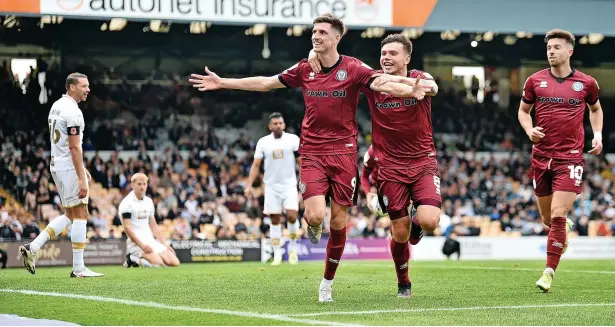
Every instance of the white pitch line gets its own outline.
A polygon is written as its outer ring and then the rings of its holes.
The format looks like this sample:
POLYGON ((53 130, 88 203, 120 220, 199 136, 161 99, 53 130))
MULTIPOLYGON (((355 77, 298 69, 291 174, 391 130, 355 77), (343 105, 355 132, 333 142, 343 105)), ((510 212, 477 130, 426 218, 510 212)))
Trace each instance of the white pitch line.
POLYGON ((0 289, 0 292, 33 295, 67 298, 88 300, 138 306, 179 311, 186 311, 208 313, 245 317, 258 318, 304 324, 319 325, 350 326, 362 326, 357 324, 350 324, 328 321, 294 318, 284 315, 266 314, 228 310, 218 309, 212 309, 183 306, 176 306, 153 302, 142 302, 138 301, 98 296, 91 296, 75 294, 48 292, 44 292, 32 290, 0 289))
POLYGON ((386 313, 414 313, 423 312, 446 311, 471 311, 482 310, 505 309, 523 309, 546 308, 569 307, 594 307, 615 306, 615 303, 599 303, 595 304, 583 303, 569 303, 565 304, 537 305, 507 306, 483 306, 469 307, 447 308, 428 308, 406 309, 373 310, 363 311, 352 311, 322 312, 299 314, 290 314, 289 317, 309 317, 337 315, 364 315, 386 313))
MULTIPOLYGON (((436 269, 449 269, 482 270, 499 270, 522 271, 526 271, 541 272, 542 269, 529 268, 511 267, 497 267, 475 266, 460 266, 430 265, 425 265, 419 264, 414 267, 419 268, 436 269)), ((615 274, 615 271, 586 270, 576 270, 558 269, 557 272, 583 273, 594 274, 615 274)), ((345 263, 345 265, 361 266, 382 267, 393 267, 392 261, 391 264, 387 264, 351 263, 345 263)))

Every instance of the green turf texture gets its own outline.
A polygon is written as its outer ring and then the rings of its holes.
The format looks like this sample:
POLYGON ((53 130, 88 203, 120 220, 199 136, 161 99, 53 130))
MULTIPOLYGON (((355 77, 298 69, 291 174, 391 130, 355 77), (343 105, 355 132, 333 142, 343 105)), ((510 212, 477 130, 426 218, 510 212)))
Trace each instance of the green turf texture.
MULTIPOLYGON (((285 263, 275 267, 259 263, 227 263, 185 264, 178 268, 148 269, 111 266, 91 267, 94 271, 105 273, 103 278, 69 278, 70 268, 38 268, 35 276, 22 269, 0 270, 0 289, 29 290, 95 296, 197 308, 218 309, 264 314, 289 316, 308 313, 433 308, 441 309, 504 306, 539 306, 559 304, 576 304, 564 307, 512 308, 438 311, 381 313, 311 316, 297 316, 292 318, 324 321, 331 323, 370 325, 615 325, 615 262, 607 260, 581 261, 563 259, 550 292, 545 294, 534 286, 545 264, 540 261, 479 261, 411 262, 412 299, 396 298, 397 285, 392 261, 343 261, 337 273, 333 288, 334 303, 318 303, 317 290, 322 276, 323 262, 302 262, 294 267, 285 263), (575 306, 578 304, 612 304, 608 306, 575 306), (580 270, 612 272, 608 273, 580 272, 580 270)), ((224 314, 184 311, 78 299, 0 292, 0 313, 16 314, 25 317, 61 320, 84 325, 309 325, 311 322, 292 322, 224 314)))

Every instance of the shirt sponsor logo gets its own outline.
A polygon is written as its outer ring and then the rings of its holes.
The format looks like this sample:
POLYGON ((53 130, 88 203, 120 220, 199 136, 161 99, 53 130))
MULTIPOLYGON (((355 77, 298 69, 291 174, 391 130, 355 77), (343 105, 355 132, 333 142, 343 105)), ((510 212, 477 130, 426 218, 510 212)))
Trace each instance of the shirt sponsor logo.
POLYGON ((565 99, 564 98, 552 97, 544 97, 540 96, 537 98, 538 102, 546 102, 557 103, 561 103, 561 104, 565 103, 565 99))

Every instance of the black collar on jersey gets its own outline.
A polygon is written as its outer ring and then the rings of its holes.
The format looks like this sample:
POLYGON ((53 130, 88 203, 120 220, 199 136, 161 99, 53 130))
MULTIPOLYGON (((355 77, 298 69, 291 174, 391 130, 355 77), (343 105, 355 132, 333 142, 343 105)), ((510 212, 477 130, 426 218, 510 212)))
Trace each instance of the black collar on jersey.
POLYGON ((336 68, 341 64, 343 55, 340 55, 338 61, 331 67, 322 67, 322 73, 327 74, 334 70, 336 68))
POLYGON ((575 71, 576 70, 572 69, 570 74, 565 77, 558 77, 554 75, 553 74, 551 70, 552 69, 549 69, 549 73, 555 80, 556 78, 557 83, 561 83, 560 84, 566 81, 566 80, 574 75, 575 71))

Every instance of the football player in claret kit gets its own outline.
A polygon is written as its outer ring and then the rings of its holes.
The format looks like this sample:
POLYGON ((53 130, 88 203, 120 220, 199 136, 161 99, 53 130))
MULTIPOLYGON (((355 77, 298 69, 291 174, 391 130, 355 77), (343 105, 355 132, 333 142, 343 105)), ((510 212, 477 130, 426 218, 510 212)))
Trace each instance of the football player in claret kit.
MULTIPOLYGON (((380 72, 381 78, 374 84, 394 82, 412 85, 416 92, 413 97, 398 97, 388 93, 363 88, 362 92, 367 96, 372 118, 373 150, 372 160, 377 167, 377 179, 379 204, 388 214, 391 220, 392 239, 390 245, 398 279, 398 297, 407 298, 411 296, 411 284, 408 272, 409 244, 416 245, 421 240, 424 231, 433 232, 439 223, 441 202, 439 172, 437 167, 436 152, 433 139, 431 117, 431 97, 437 94, 437 85, 430 74, 417 70, 408 70, 412 49, 412 42, 402 34, 393 34, 386 37, 381 43, 380 72), (412 206, 416 207, 416 216, 412 219, 412 206)), ((315 56, 310 54, 310 64, 318 64, 318 60, 313 61, 315 56)))
POLYGON ((20 251, 23 258, 24 265, 30 273, 35 274, 35 263, 36 255, 47 241, 63 232, 72 222, 71 235, 73 258, 73 266, 70 277, 100 277, 104 275, 94 272, 84 266, 84 253, 86 245, 87 220, 89 216, 88 207, 88 183, 92 178, 83 165, 83 155, 82 144, 85 125, 83 114, 78 106, 79 102, 86 100, 90 90, 87 76, 80 73, 71 73, 66 80, 66 93, 52 105, 48 118, 51 145, 50 170, 66 213, 53 219, 45 229, 30 243, 20 247, 20 251))
POLYGON ((589 106, 589 118, 594 134, 590 154, 598 155, 602 150, 603 113, 599 100, 599 85, 593 77, 571 68, 570 59, 574 51, 575 39, 573 33, 556 29, 548 32, 545 39, 548 61, 551 67, 532 74, 525 83, 518 116, 521 125, 534 145, 532 151, 532 167, 534 189, 543 223, 550 227, 547 242, 547 264, 542 276, 535 285, 545 292, 549 292, 561 255, 565 252, 568 243, 567 234, 572 226, 572 221, 566 217, 578 195, 582 192, 584 137, 584 118, 585 108, 589 106), (533 107, 535 111, 535 123, 529 113, 533 107))
POLYGON ((271 218, 270 237, 274 253, 272 265, 279 265, 282 261, 282 239, 281 218, 284 208, 287 213, 287 227, 290 239, 289 250, 289 264, 298 264, 298 255, 296 249, 299 227, 298 214, 299 200, 297 187, 296 166, 296 156, 299 146, 300 140, 297 135, 285 132, 285 123, 281 114, 276 112, 269 115, 269 127, 271 134, 262 137, 257 143, 254 155, 254 160, 250 170, 247 186, 244 192, 247 198, 252 196, 252 187, 260 168, 261 162, 264 161, 264 174, 265 196, 263 213, 271 218))
POLYGON ((190 80, 194 87, 202 91, 220 89, 235 89, 264 92, 279 88, 302 88, 306 108, 302 127, 299 151, 301 156, 300 187, 305 207, 304 218, 308 226, 308 237, 312 243, 317 244, 322 237, 322 225, 326 211, 326 195, 331 197, 331 206, 330 236, 327 245, 324 275, 319 288, 319 302, 332 302, 332 283, 346 243, 346 228, 348 208, 354 204, 358 186, 357 155, 358 129, 356 119, 359 92, 362 88, 409 98, 415 91, 411 86, 397 82, 380 83, 371 68, 355 58, 338 54, 337 48, 344 31, 344 24, 340 19, 330 14, 325 14, 315 18, 312 33, 312 43, 314 51, 318 53, 324 68, 318 74, 312 70, 306 58, 278 75, 269 77, 253 77, 238 79, 221 78, 206 68, 207 75, 192 74, 190 80))

